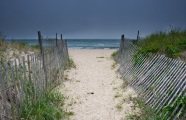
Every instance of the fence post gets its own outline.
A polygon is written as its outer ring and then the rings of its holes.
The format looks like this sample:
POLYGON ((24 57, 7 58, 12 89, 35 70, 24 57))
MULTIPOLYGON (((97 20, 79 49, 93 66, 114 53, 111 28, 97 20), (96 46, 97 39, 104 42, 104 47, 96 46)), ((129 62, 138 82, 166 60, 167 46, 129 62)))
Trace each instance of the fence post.
POLYGON ((43 52, 42 43, 41 32, 39 30, 38 33, 38 37, 40 49, 41 56, 43 52))
POLYGON ((61 50, 62 54, 61 52, 62 58, 62 65, 66 62, 65 57, 66 56, 65 49, 65 43, 62 37, 62 33, 60 36, 61 36, 61 47, 60 45, 62 52, 61 50))
MULTIPOLYGON (((120 41, 120 50, 122 50, 124 46, 124 35, 121 35, 121 41, 120 41)), ((120 52, 122 52, 120 51, 120 52)))
MULTIPOLYGON (((31 100, 32 97, 32 83, 31 78, 32 80, 31 75, 31 62, 30 57, 31 59, 30 55, 27 55, 27 61, 28 65, 27 63, 28 67, 28 75, 30 88, 30 93, 29 96, 31 100)), ((32 99, 31 101, 33 101, 32 99)))
POLYGON ((15 75, 14 75, 15 73, 14 72, 15 72, 15 67, 13 66, 13 61, 10 61, 10 68, 11 68, 11 77, 13 82, 13 86, 14 86, 14 92, 15 92, 15 96, 14 97, 15 97, 15 103, 16 105, 15 106, 16 108, 15 109, 17 109, 15 110, 17 114, 17 119, 20 119, 20 111, 19 110, 21 110, 19 109, 20 102, 18 97, 18 93, 16 88, 15 75), (16 110, 17 110, 17 111, 16 110))
POLYGON ((124 48, 124 44, 126 43, 124 43, 125 39, 123 34, 121 37, 121 55, 122 53, 124 48))
MULTIPOLYGON (((7 100, 6 99, 7 99, 7 95, 5 90, 5 85, 4 85, 3 76, 1 72, 1 68, 0 68, 0 85, 1 85, 1 88, 0 89, 1 89, 1 94, 3 95, 1 96, 2 98, 1 98, 3 103, 2 105, 3 105, 3 109, 4 109, 5 113, 4 113, 7 118, 8 119, 9 116, 9 113, 8 112, 7 102, 6 102, 7 100)), ((2 118, 3 119, 2 115, 0 116, 0 119, 2 118)), ((1 109, 1 108, 0 109, 1 109)), ((2 114, 2 113, 1 113, 2 114)))
POLYGON ((57 38, 58 40, 57 36, 57 32, 56 35, 56 47, 57 45, 57 38))
POLYGON ((62 33, 61 35, 61 41, 62 39, 62 33))
POLYGON ((64 46, 63 44, 64 50, 64 54, 65 54, 64 58, 65 62, 66 65, 69 66, 69 57, 67 44, 67 40, 64 40, 63 42, 64 46))
POLYGON ((121 46, 123 49, 124 45, 124 35, 122 35, 121 38, 122 46, 121 46))
POLYGON ((139 31, 138 29, 137 35, 137 39, 135 40, 133 40, 133 44, 137 43, 139 39, 139 31))
POLYGON ((120 46, 118 53, 117 59, 120 64, 120 61, 122 53, 124 46, 124 35, 121 35, 120 46))
POLYGON ((137 43, 139 39, 139 31, 138 29, 137 38, 137 43))
POLYGON ((67 44, 67 40, 65 40, 65 45, 67 56, 66 55, 67 58, 67 62, 69 58, 68 48, 67 44))
POLYGON ((45 85, 46 89, 48 86, 47 83, 48 85, 47 81, 48 83, 47 77, 47 73, 45 63, 44 57, 44 53, 43 49, 42 42, 41 32, 39 30, 38 33, 38 37, 39 43, 41 54, 42 61, 43 65, 42 63, 43 67, 45 76, 45 85))
POLYGON ((55 54, 54 52, 55 56, 55 63, 57 68, 59 68, 59 66, 58 63, 59 65, 58 59, 59 55, 58 57, 58 46, 57 48, 58 44, 57 46, 58 42, 57 33, 56 34, 56 47, 54 48, 55 54))

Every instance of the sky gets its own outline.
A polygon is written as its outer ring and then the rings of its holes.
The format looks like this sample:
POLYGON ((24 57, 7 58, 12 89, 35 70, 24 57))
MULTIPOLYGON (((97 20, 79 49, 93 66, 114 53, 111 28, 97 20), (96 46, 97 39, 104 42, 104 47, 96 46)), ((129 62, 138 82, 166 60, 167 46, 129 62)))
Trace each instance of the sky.
POLYGON ((42 35, 48 37, 55 37, 55 33, 63 34, 63 38, 70 39, 85 39, 89 38, 93 39, 97 38, 108 39, 119 39, 123 33, 127 38, 136 38, 137 33, 138 29, 140 32, 140 36, 144 37, 154 32, 161 31, 168 31, 172 27, 186 29, 186 0, 0 0, 0 32, 6 36, 6 38, 20 39, 21 38, 37 38, 37 31, 41 31, 42 35))

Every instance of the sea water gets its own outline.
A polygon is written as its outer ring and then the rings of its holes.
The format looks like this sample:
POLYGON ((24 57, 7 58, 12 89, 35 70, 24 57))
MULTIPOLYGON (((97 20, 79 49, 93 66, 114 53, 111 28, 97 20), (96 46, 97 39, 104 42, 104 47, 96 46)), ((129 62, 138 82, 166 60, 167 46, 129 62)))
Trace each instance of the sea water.
MULTIPOLYGON (((114 49, 119 48, 120 42, 120 40, 118 39, 67 39, 67 42, 68 48, 73 49, 114 49)), ((36 39, 14 39, 14 41, 19 42, 21 42, 25 43, 29 45, 38 45, 38 40, 36 39)), ((13 40, 8 40, 6 40, 10 42, 11 41, 13 40)))

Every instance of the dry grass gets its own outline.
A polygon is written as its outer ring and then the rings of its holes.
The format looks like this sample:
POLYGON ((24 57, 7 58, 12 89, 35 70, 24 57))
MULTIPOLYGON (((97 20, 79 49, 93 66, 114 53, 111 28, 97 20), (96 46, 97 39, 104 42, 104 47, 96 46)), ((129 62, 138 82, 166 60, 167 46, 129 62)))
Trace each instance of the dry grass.
POLYGON ((9 42, 5 41, 5 38, 1 36, 0 37, 0 55, 1 61, 9 61, 14 58, 18 58, 23 55, 29 54, 33 52, 39 52, 39 46, 30 46, 25 43, 21 42, 14 42, 16 41, 9 42))

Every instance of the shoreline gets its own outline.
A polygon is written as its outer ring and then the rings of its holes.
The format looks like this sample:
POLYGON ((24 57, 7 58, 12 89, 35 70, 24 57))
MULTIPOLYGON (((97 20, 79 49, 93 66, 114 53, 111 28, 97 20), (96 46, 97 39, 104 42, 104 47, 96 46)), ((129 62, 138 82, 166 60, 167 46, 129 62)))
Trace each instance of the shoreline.
POLYGON ((119 48, 69 48, 68 46, 68 50, 119 50, 119 48))

